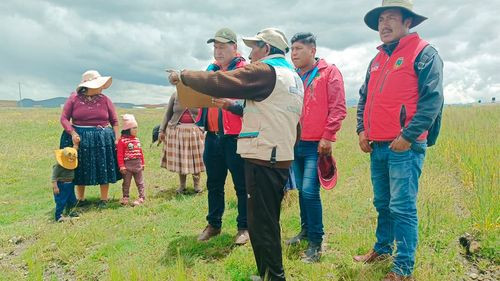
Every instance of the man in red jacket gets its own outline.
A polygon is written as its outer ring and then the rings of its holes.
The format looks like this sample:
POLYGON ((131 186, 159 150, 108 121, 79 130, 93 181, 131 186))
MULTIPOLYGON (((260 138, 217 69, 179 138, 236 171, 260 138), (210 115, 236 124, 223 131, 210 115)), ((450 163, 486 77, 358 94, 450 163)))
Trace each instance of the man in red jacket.
POLYGON ((304 98, 302 112, 300 119, 301 129, 301 138, 295 149, 295 159, 292 165, 299 194, 299 198, 301 222, 301 231, 297 236, 287 241, 287 244, 295 244, 303 240, 308 240, 308 248, 305 253, 304 262, 319 262, 321 255, 321 247, 323 236, 322 206, 320 196, 320 185, 317 170, 318 154, 328 155, 332 154, 332 144, 336 139, 336 133, 341 127, 341 123, 346 115, 344 85, 342 75, 336 66, 328 63, 323 59, 316 58, 316 39, 312 33, 298 33, 291 38, 292 48, 291 58, 303 82, 304 90, 304 98))
POLYGON ((360 90, 360 98, 357 111, 359 143, 362 152, 370 153, 371 165, 371 177, 374 193, 374 205, 378 213, 376 236, 376 242, 368 254, 354 257, 355 261, 369 263, 379 261, 391 256, 396 247, 392 271, 385 276, 384 281, 412 280, 418 236, 417 197, 420 177, 427 147, 435 143, 439 130, 443 99, 442 73, 443 63, 436 50, 415 33, 410 33, 409 29, 421 23, 426 18, 413 12, 413 5, 411 0, 384 0, 381 7, 376 8, 367 13, 364 19, 366 24, 372 29, 378 31, 383 44, 378 47, 379 52, 369 65, 364 84, 360 90))

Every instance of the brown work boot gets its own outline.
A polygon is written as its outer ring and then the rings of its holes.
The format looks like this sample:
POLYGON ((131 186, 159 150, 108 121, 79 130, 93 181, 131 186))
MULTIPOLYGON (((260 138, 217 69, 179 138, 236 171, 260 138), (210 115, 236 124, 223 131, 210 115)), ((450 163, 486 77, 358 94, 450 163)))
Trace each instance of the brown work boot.
POLYGON ((197 193, 201 193, 203 192, 203 188, 200 185, 200 174, 193 174, 193 179, 194 191, 197 193))
POLYGON ((220 228, 216 228, 208 224, 198 238, 198 241, 207 241, 213 237, 219 235, 221 231, 221 229, 220 228))
POLYGON ((238 245, 242 245, 246 244, 249 240, 249 235, 248 230, 238 230, 238 231, 235 237, 235 241, 234 244, 238 245))
POLYGON ((372 249, 371 251, 364 255, 355 256, 353 257, 354 261, 358 262, 367 263, 373 263, 382 261, 386 260, 391 257, 390 256, 389 254, 384 254, 380 255, 377 253, 372 249))
POLYGON ((186 177, 188 176, 181 174, 179 174, 179 180, 180 182, 179 187, 176 191, 177 194, 184 194, 186 191, 186 177))
POLYGON ((390 272, 381 280, 384 281, 415 281, 415 280, 411 275, 407 276, 405 276, 399 275, 394 272, 390 272))

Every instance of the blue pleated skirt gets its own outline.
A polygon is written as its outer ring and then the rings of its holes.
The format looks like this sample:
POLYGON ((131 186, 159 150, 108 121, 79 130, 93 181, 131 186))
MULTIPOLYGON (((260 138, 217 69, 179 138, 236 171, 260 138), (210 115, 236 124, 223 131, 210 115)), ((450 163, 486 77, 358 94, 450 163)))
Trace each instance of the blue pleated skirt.
MULTIPOLYGON (((78 166, 75 170, 74 184, 79 185, 97 185, 113 183, 121 179, 121 175, 118 166, 115 145, 115 138, 114 131, 109 127, 87 127, 73 126, 80 137, 80 143, 78 151, 78 166)), ((71 135, 63 131, 60 141, 60 148, 68 147, 73 145, 71 135)))

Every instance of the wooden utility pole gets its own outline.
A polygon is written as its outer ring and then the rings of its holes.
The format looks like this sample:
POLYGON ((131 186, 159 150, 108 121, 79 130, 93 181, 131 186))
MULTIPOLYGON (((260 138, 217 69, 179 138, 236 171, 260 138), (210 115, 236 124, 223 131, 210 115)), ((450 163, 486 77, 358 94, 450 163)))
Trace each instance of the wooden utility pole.
POLYGON ((21 86, 21 82, 18 82, 19 96, 19 106, 22 107, 22 101, 21 86))

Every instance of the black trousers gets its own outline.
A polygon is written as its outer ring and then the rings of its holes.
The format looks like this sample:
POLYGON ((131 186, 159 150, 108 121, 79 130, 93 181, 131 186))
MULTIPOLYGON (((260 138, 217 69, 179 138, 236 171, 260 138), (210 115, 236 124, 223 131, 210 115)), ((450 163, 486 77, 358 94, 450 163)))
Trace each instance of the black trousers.
POLYGON ((248 228, 251 242, 259 274, 263 279, 266 275, 269 280, 285 280, 285 277, 282 260, 281 236, 280 229, 280 214, 281 204, 284 194, 284 187, 289 175, 288 169, 273 168, 255 164, 245 160, 245 177, 248 196, 247 201, 248 215, 248 228))
POLYGON ((218 135, 208 132, 205 139, 205 148, 203 157, 207 175, 208 205, 208 214, 206 218, 209 224, 216 228, 221 228, 222 224, 222 218, 225 208, 225 190, 224 190, 228 169, 231 173, 237 197, 237 206, 238 212, 237 219, 237 226, 239 230, 247 229, 247 197, 245 184, 244 167, 244 160, 236 153, 237 145, 237 140, 236 136, 222 135, 218 135))

